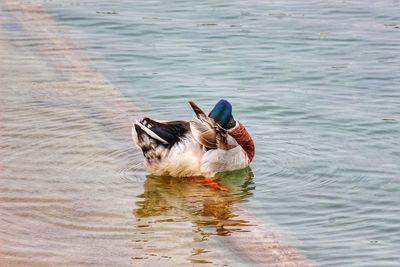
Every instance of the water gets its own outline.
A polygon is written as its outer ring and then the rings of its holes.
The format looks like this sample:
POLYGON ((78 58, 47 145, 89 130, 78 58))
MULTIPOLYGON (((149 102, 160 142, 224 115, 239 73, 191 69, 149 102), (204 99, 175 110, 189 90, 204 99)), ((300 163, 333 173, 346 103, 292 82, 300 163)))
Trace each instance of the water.
MULTIPOLYGON (((104 202, 100 192, 114 186, 113 199, 121 205, 115 211, 105 203, 107 217, 126 226, 133 218, 145 220, 143 234, 164 249, 162 256, 181 260, 180 264, 199 263, 223 264, 217 260, 227 251, 214 250, 222 241, 217 237, 187 253, 191 238, 200 238, 182 231, 193 226, 200 231, 223 220, 229 225, 243 227, 244 222, 232 221, 221 212, 222 207, 238 207, 254 214, 257 219, 279 230, 292 245, 320 266, 398 266, 400 262, 400 147, 400 2, 387 0, 367 3, 363 1, 229 1, 163 1, 78 1, 40 1, 67 34, 90 58, 97 70, 104 74, 120 92, 142 112, 159 119, 189 119, 193 116, 187 101, 194 100, 208 111, 219 98, 229 99, 233 103, 235 117, 247 126, 256 143, 256 157, 251 166, 253 177, 239 198, 227 199, 191 184, 187 190, 206 197, 199 199, 178 191, 164 180, 154 177, 146 177, 137 152, 116 142, 110 142, 111 151, 91 151, 83 162, 87 175, 77 175, 82 179, 74 182, 78 188, 93 176, 93 168, 109 164, 109 170, 96 194, 104 202), (166 229, 176 232, 177 249, 168 248, 166 229), (200 207, 203 199, 214 200, 206 208, 200 207), (165 224, 150 224, 147 220, 166 220, 165 224), (203 219, 201 213, 211 214, 211 222, 203 219), (162 236, 158 239, 151 235, 155 232, 162 236), (199 254, 208 258, 197 258, 199 254)), ((103 113, 114 112, 121 124, 114 122, 121 140, 125 140, 123 123, 138 116, 138 112, 118 112, 112 109, 120 105, 109 105, 109 110, 96 98, 103 113)), ((88 128, 98 135, 106 135, 101 131, 109 131, 107 124, 102 124, 96 128, 88 128)), ((145 243, 142 257, 151 257, 151 247, 145 243)), ((216 228, 207 228, 200 236, 208 237, 216 228)), ((126 248, 115 238, 116 250, 126 248)), ((102 113, 89 115, 94 120, 100 120, 102 113)), ((116 255, 109 251, 104 257, 110 259, 116 255)), ((92 108, 83 106, 82 111, 87 112, 92 108)), ((63 177, 70 179, 72 175, 65 173, 63 177)), ((127 228, 123 228, 131 235, 136 235, 127 228)), ((131 237, 139 242, 146 239, 131 237)))

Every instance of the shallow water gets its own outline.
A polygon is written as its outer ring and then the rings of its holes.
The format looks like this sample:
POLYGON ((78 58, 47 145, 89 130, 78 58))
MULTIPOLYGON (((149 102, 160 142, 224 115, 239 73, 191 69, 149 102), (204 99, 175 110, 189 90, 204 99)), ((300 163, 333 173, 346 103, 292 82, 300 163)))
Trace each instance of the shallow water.
MULTIPOLYGON (((363 1, 245 1, 216 2, 176 1, 114 2, 89 0, 83 1, 40 1, 63 30, 86 53, 97 70, 104 74, 123 95, 143 112, 159 119, 189 119, 193 116, 186 101, 194 100, 205 109, 210 109, 219 98, 227 98, 233 103, 235 117, 245 124, 255 139, 257 154, 251 167, 254 176, 245 188, 243 197, 226 197, 197 185, 182 183, 187 192, 172 187, 178 181, 146 176, 137 150, 125 146, 127 126, 140 113, 106 101, 108 93, 78 105, 79 93, 73 101, 79 111, 76 120, 63 110, 45 115, 56 120, 44 124, 62 141, 49 144, 43 141, 42 131, 27 133, 37 140, 28 151, 36 151, 34 160, 26 153, 13 156, 20 159, 25 155, 24 171, 35 174, 35 182, 24 180, 27 186, 42 193, 47 186, 57 190, 36 199, 26 198, 20 206, 33 210, 21 212, 21 219, 52 223, 68 235, 68 225, 91 242, 86 231, 92 231, 97 243, 90 259, 96 262, 96 249, 103 252, 106 264, 120 258, 114 254, 125 253, 140 258, 155 258, 168 263, 169 257, 181 264, 200 263, 229 264, 246 264, 240 258, 228 259, 234 254, 220 238, 230 233, 217 227, 220 223, 246 229, 249 220, 237 221, 231 218, 238 208, 253 213, 257 219, 279 230, 292 245, 320 266, 398 266, 400 262, 400 150, 400 2, 386 0, 367 4, 363 1), (85 148, 70 149, 74 143, 58 136, 66 119, 85 148), (111 229, 95 228, 97 218, 100 226, 106 217, 111 229), (136 218, 145 222, 137 225, 142 231, 129 227, 136 218), (48 154, 55 146, 61 146, 54 160, 48 154), (59 203, 61 196, 75 200, 68 205, 59 203), (100 147, 90 136, 107 143, 107 149, 100 147), (100 238, 114 243, 114 251, 103 244, 100 238), (88 222, 76 222, 77 211, 88 222), (96 206, 102 209, 96 218, 92 213, 96 206), (174 245, 169 244, 172 231, 176 237, 174 245), (42 209, 47 212, 39 216, 34 210, 42 209), (88 210, 76 211, 75 206, 82 206, 88 210), (205 237, 207 242, 192 243, 205 237), (78 159, 70 153, 82 153, 78 159), (221 261, 221 255, 226 255, 227 261, 221 261), (69 216, 63 217, 65 206, 69 216), (212 250, 222 245, 228 248, 212 250), (51 178, 51 170, 58 175, 51 178), (103 197, 109 193, 111 201, 103 197)), ((19 129, 28 123, 40 121, 38 114, 27 111, 23 114, 9 107, 7 129, 19 129), (21 118, 21 123, 11 121, 15 117, 21 118)), ((10 192, 3 202, 18 210, 18 204, 9 204, 21 189, 16 181, 13 190, 3 177, 2 191, 6 188, 10 192)), ((25 247, 19 235, 3 236, 15 249, 25 247)), ((77 249, 71 251, 75 264, 82 253, 82 261, 88 263, 88 255, 77 249)), ((1 143, 10 144, 13 138, 27 140, 26 136, 7 136, 1 143)), ((36 102, 24 103, 28 111, 41 104, 39 95, 36 102)), ((44 249, 32 248, 40 259, 44 249)), ((56 95, 50 103, 61 108, 56 95)), ((3 176, 15 179, 15 175, 3 171, 3 176)), ((54 75, 39 78, 33 75, 37 79, 54 79, 54 75)), ((7 25, 8 32, 16 28, 11 25, 7 25)), ((78 238, 70 238, 75 242, 83 242, 78 238)), ((63 64, 62 58, 53 65, 63 64)), ((74 79, 73 74, 65 83, 74 79)))

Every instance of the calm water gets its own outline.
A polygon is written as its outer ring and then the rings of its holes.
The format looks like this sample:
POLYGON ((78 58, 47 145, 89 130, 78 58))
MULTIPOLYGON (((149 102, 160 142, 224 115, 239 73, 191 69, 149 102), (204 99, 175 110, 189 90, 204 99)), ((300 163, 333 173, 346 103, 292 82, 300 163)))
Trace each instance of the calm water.
MULTIPOLYGON (((273 226, 288 239, 291 244, 320 266, 400 266, 400 0, 370 1, 232 1, 117 1, 79 0, 57 1, 43 1, 51 15, 68 35, 88 54, 95 65, 118 89, 144 113, 160 119, 189 119, 193 116, 187 101, 194 100, 208 111, 220 97, 232 101, 235 117, 246 125, 254 137, 256 145, 256 157, 251 167, 254 177, 237 183, 241 189, 240 200, 222 200, 226 203, 238 202, 261 221, 273 226)), ((143 178, 145 174, 142 164, 136 163, 109 171, 111 175, 118 173, 114 186, 119 189, 118 184, 144 184, 144 190, 133 208, 135 218, 161 217, 174 226, 175 216, 187 216, 194 225, 207 225, 199 215, 198 200, 169 188, 172 183, 155 177, 143 178), (176 195, 180 196, 178 204, 170 200, 176 195), (171 212, 172 207, 180 211, 171 212)), ((127 148, 116 147, 114 151, 99 151, 86 166, 99 166, 109 154, 133 163, 134 153, 127 148)), ((138 197, 126 188, 120 205, 128 205, 130 197, 138 197)), ((214 254, 201 247, 197 254, 214 254)), ((218 213, 215 217, 220 219, 226 216, 218 213)), ((208 263, 193 259, 191 263, 208 263)), ((211 202, 211 206, 218 207, 218 202, 211 202)), ((187 241, 181 241, 182 251, 187 241)), ((111 211, 119 215, 118 209, 111 211)))

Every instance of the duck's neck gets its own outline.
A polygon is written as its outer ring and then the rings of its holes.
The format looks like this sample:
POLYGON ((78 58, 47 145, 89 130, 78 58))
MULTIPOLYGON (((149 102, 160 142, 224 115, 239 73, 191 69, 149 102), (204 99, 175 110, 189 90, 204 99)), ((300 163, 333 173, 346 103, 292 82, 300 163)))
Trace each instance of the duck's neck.
POLYGON ((246 153, 251 163, 252 159, 253 160, 255 153, 255 148, 254 143, 250 135, 244 126, 244 125, 237 121, 236 126, 229 130, 228 132, 237 142, 243 149, 246 153))

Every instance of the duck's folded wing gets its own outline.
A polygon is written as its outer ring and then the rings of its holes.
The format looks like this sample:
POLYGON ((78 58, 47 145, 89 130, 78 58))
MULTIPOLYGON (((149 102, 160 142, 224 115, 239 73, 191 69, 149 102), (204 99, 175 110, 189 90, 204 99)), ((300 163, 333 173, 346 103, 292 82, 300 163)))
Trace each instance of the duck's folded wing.
POLYGON ((193 101, 189 101, 190 104, 197 117, 194 121, 190 121, 190 128, 193 136, 197 141, 201 145, 207 148, 212 149, 218 148, 220 144, 221 134, 217 130, 217 125, 214 120, 207 116, 200 107, 197 106, 193 101))
POLYGON ((194 138, 195 138, 197 142, 203 146, 208 147, 206 148, 214 149, 218 147, 217 133, 215 129, 211 127, 210 126, 210 125, 198 119, 195 120, 190 122, 190 129, 194 138))

